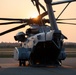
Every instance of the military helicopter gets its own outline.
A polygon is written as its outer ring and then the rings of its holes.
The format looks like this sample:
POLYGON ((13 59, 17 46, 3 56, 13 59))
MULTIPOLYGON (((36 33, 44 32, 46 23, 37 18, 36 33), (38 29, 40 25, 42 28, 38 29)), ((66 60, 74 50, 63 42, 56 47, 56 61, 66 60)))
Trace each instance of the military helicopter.
POLYGON ((19 66, 21 66, 23 64, 25 67, 25 62, 28 61, 29 63, 29 65, 35 65, 39 66, 44 65, 42 66, 53 65, 61 65, 62 63, 61 61, 65 59, 66 57, 65 48, 63 46, 63 40, 68 38, 62 34, 61 30, 58 29, 57 23, 66 24, 71 24, 76 25, 76 24, 72 23, 59 22, 57 21, 64 20, 76 20, 75 18, 71 19, 59 19, 59 18, 61 15, 71 2, 75 2, 76 0, 63 0, 55 2, 52 2, 52 0, 44 0, 44 1, 46 5, 47 11, 46 10, 44 6, 38 1, 40 0, 31 0, 34 5, 37 8, 39 15, 37 18, 23 19, 6 18, 0 18, 0 20, 4 20, 13 21, 13 22, 0 23, 0 25, 4 25, 13 24, 22 23, 22 25, 16 27, 0 33, 0 37, 1 36, 8 33, 19 29, 24 27, 28 25, 31 26, 26 30, 25 34, 24 32, 18 32, 14 37, 15 40, 21 42, 21 47, 19 48, 16 47, 14 53, 14 58, 18 60, 19 60, 19 66), (63 3, 67 3, 67 4, 63 10, 62 11, 57 18, 55 18, 54 13, 56 11, 54 11, 52 6, 54 5, 63 4, 63 3), (40 7, 45 11, 42 13, 40 13, 40 7), (49 17, 49 19, 44 19, 44 18, 47 14, 49 17), (50 25, 49 27, 46 23, 50 24, 50 25))

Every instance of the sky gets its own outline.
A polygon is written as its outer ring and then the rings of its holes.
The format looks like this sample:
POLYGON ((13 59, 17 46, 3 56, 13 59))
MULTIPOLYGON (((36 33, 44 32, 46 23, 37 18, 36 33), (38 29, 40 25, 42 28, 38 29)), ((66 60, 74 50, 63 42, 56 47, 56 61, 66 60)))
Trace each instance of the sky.
MULTIPOLYGON (((31 1, 32 0, 0 0, 0 18, 24 18, 22 19, 26 18, 30 18, 37 14, 38 14, 36 7, 34 6, 33 5, 31 1)), ((66 42, 76 42, 76 26, 74 25, 69 25, 57 24, 59 29, 60 30, 61 30, 64 35, 67 36, 68 40, 63 40, 66 42)), ((68 7, 60 17, 61 18, 76 18, 76 2, 72 2, 74 3, 71 3, 68 7)), ((21 31, 25 32, 26 28, 26 27, 23 28, 10 33, 6 34, 2 36, 0 36, 0 42, 16 42, 14 39, 14 37, 17 33, 21 31)), ((65 6, 67 4, 61 4, 59 5, 54 5, 53 8, 56 12, 54 13, 56 18, 65 6)), ((9 25, 6 25, 0 26, 0 32, 2 32, 11 28, 21 25, 22 24, 13 24, 9 25)), ((44 0, 40 0, 41 3, 45 6, 46 6, 44 2, 44 0)), ((64 22, 69 22, 76 23, 76 19, 75 21, 66 21, 64 22)), ((44 10, 41 10, 41 14, 43 11, 44 10)), ((1 22, 7 22, 5 21, 0 21, 1 22)), ((57 1, 59 0, 55 0, 53 1, 57 1)))

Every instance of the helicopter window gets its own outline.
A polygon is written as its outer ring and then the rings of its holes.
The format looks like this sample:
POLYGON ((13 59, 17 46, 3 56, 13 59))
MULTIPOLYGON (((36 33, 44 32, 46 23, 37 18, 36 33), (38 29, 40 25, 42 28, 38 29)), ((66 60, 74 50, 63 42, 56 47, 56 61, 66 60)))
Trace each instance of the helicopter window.
POLYGON ((35 34, 39 33, 39 30, 37 28, 35 29, 28 28, 30 29, 27 29, 26 33, 27 35, 31 34, 35 34))
POLYGON ((35 44, 36 42, 34 39, 33 43, 35 44))
MULTIPOLYGON (((29 27, 26 31, 27 36, 31 36, 39 33, 45 32, 49 32, 51 28, 51 27, 47 25, 43 26, 38 26, 34 25, 33 27, 32 25, 30 29, 29 27)), ((37 38, 40 39, 40 37, 37 38)))
POLYGON ((37 38, 39 41, 41 39, 41 35, 38 35, 37 38))
POLYGON ((51 27, 47 25, 43 26, 42 25, 39 29, 39 32, 45 32, 43 31, 49 32, 51 29, 51 27))

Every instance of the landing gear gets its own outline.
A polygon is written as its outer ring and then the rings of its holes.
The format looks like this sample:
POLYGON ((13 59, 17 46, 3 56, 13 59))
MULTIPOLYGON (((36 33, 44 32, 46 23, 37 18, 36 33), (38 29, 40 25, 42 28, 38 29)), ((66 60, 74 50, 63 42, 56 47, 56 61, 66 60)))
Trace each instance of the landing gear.
POLYGON ((62 61, 60 59, 59 61, 59 65, 61 66, 62 65, 62 61))
POLYGON ((29 61, 27 60, 19 60, 19 66, 29 66, 29 61))
POLYGON ((25 66, 25 60, 19 60, 19 66, 23 66, 21 65, 25 66))

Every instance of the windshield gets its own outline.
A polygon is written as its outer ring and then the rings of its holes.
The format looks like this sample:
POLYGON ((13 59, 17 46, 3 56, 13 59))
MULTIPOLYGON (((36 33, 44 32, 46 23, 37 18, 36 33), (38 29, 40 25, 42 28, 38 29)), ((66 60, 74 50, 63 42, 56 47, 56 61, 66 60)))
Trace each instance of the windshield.
POLYGON ((27 35, 33 34, 33 35, 38 33, 45 32, 49 32, 51 29, 51 27, 47 25, 43 26, 35 25, 31 25, 33 26, 29 26, 31 27, 27 29, 26 32, 27 35))

